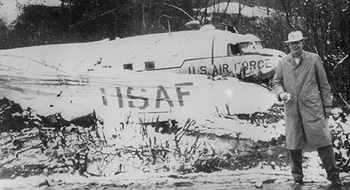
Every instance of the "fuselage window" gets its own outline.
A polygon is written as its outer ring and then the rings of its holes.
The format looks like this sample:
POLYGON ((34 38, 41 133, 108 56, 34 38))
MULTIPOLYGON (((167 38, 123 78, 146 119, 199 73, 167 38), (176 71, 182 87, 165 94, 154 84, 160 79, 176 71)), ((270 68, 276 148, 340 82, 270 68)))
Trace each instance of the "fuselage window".
POLYGON ((228 56, 237 55, 239 55, 241 53, 240 50, 239 45, 237 44, 228 44, 227 49, 228 56))
POLYGON ((155 65, 154 61, 147 61, 149 62, 145 62, 145 70, 151 70, 155 69, 155 65))
POLYGON ((123 66, 124 70, 133 70, 133 66, 132 63, 127 63, 129 64, 124 64, 123 66))

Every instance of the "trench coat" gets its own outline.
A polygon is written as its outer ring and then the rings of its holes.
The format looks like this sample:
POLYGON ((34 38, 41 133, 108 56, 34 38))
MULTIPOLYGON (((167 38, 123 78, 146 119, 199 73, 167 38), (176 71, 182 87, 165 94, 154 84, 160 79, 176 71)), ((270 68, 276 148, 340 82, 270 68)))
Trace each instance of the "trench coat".
POLYGON ((286 149, 294 150, 306 148, 316 148, 331 145, 331 135, 329 129, 327 120, 325 116, 324 109, 332 106, 331 88, 328 82, 323 64, 320 58, 317 54, 305 51, 303 50, 300 63, 298 65, 290 53, 279 61, 273 80, 273 88, 277 98, 281 101, 279 94, 283 92, 291 93, 291 100, 284 102, 285 114, 286 149))

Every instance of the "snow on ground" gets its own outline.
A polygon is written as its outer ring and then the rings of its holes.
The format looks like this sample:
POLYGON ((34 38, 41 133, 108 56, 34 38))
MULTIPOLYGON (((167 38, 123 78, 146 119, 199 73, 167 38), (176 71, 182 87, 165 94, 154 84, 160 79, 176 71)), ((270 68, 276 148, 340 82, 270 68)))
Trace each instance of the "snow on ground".
MULTIPOLYGON (((264 186, 268 183, 277 185, 292 183, 292 177, 290 173, 289 165, 280 165, 277 158, 270 160, 264 156, 275 153, 273 149, 279 148, 271 146, 267 149, 262 160, 254 167, 238 170, 225 170, 209 173, 198 172, 183 174, 175 171, 184 162, 170 157, 164 166, 160 163, 146 166, 144 161, 125 153, 121 153, 123 157, 106 161, 99 164, 105 168, 103 172, 96 164, 88 168, 89 175, 80 175, 69 172, 65 174, 41 174, 37 176, 22 177, 20 176, 9 179, 0 179, 0 189, 84 189, 96 189, 106 187, 140 189, 187 187, 194 189, 209 188, 217 189, 244 188, 252 188, 264 186), (120 168, 119 163, 123 163, 122 172, 116 175, 113 173, 120 168), (98 174, 102 172, 104 176, 94 177, 90 174, 98 174), (164 169, 165 166, 171 170, 164 169)), ((235 116, 221 115, 194 122, 187 130, 202 134, 198 140, 192 135, 184 135, 179 146, 182 152, 195 146, 198 151, 189 158, 184 166, 190 167, 199 158, 203 156, 203 150, 208 151, 205 157, 212 158, 209 154, 224 158, 225 154, 234 149, 236 153, 245 154, 251 151, 243 139, 247 138, 256 142, 261 140, 266 142, 284 133, 283 128, 283 120, 276 123, 262 122, 258 125, 246 120, 239 119, 235 116), (238 134, 241 140, 230 138, 238 134)), ((118 129, 120 135, 110 142, 108 147, 95 148, 95 153, 102 152, 107 155, 118 150, 136 151, 139 147, 160 148, 167 143, 167 150, 176 150, 176 145, 174 141, 175 134, 161 134, 149 126, 141 127, 135 124, 131 124, 126 127, 118 129)), ((52 168, 63 164, 55 159, 48 159, 48 155, 61 155, 68 150, 60 149, 47 149, 43 155, 36 150, 28 150, 26 154, 20 153, 14 161, 11 157, 1 160, 1 164, 9 163, 3 166, 8 166, 16 163, 23 166, 38 163, 47 164, 52 168)), ((317 184, 328 184, 325 172, 316 151, 305 151, 303 165, 306 182, 311 182, 317 184)), ((330 124, 333 128, 340 125, 345 128, 349 128, 349 124, 336 119, 330 118, 330 124)), ((8 140, 10 133, 1 133, 1 145, 8 140)), ((67 144, 82 141, 73 136, 66 139, 67 144)), ((341 173, 342 179, 349 179, 349 174, 341 173)), ((32 141, 33 147, 41 141, 32 141)), ((81 133, 84 133, 84 129, 80 128, 81 133)), ((72 124, 69 128, 76 128, 72 124)), ((59 140, 54 143, 59 145, 59 140)), ((31 134, 39 131, 31 131, 31 134)), ((254 163, 258 160, 250 160, 254 163)), ((11 150, 10 145, 6 147, 11 150)), ((25 134, 24 131, 18 134, 25 134)), ((337 108, 332 111, 337 112, 337 108)), ((24 136, 33 136, 28 134, 24 136)))
MULTIPOLYGON (((18 190, 23 189, 27 190, 46 189, 105 189, 109 187, 111 189, 195 189, 264 189, 270 182, 273 189, 282 189, 281 186, 286 190, 299 189, 318 189, 317 186, 324 187, 329 183, 324 176, 324 172, 314 167, 310 167, 305 170, 305 181, 310 182, 314 188, 303 187, 283 186, 281 184, 292 184, 290 171, 285 170, 280 171, 269 168, 256 168, 240 171, 231 171, 225 170, 220 172, 208 173, 196 173, 181 175, 173 172, 155 173, 130 172, 111 177, 85 177, 77 175, 65 174, 56 174, 48 177, 44 176, 36 176, 25 178, 19 177, 15 179, 6 179, 0 180, 0 189, 13 190, 18 190)), ((341 174, 342 179, 349 179, 346 175, 341 174)), ((316 155, 311 156, 316 158, 316 155)))

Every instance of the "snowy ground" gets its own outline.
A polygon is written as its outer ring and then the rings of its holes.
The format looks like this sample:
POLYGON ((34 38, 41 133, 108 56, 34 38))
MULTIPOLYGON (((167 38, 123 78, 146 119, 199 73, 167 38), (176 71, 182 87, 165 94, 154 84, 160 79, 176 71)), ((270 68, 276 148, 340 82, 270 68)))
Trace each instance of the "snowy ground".
MULTIPOLYGON (((255 189, 283 189, 287 190, 304 189, 314 190, 327 189, 333 189, 325 178, 324 173, 317 166, 307 168, 305 172, 307 177, 305 178, 306 184, 304 187, 296 187, 292 182, 290 172, 286 170, 274 170, 270 168, 257 168, 240 171, 225 171, 210 173, 197 173, 181 175, 172 172, 156 173, 150 173, 146 174, 138 172, 132 172, 111 177, 84 177, 76 175, 66 174, 57 174, 50 176, 37 176, 25 178, 20 177, 13 179, 4 179, 0 181, 0 189, 77 189, 238 189, 242 190, 255 189)), ((345 184, 344 189, 348 188, 350 179, 349 175, 342 173, 341 178, 345 184)), ((317 156, 313 153, 309 153, 305 156, 314 158, 317 156)))
MULTIPOLYGON (((19 132, 2 132, 0 140, 1 147, 0 162, 0 189, 102 189, 106 188, 121 189, 215 189, 253 189, 257 188, 270 189, 294 189, 283 139, 278 139, 283 133, 283 121, 281 117, 280 106, 276 106, 273 110, 264 113, 245 115, 218 115, 203 121, 190 121, 178 129, 161 127, 157 131, 154 127, 131 124, 120 130, 120 135, 106 144, 100 139, 103 135, 99 129, 85 128, 72 124, 58 131, 53 128, 43 126, 43 120, 35 119, 39 125, 31 129, 24 129, 19 132), (88 159, 87 168, 77 162, 85 161, 84 152, 88 159), (44 147, 44 137, 49 137, 44 147), (77 159, 77 152, 81 153, 77 159)), ((338 109, 334 109, 330 123, 335 141, 335 151, 342 154, 338 160, 339 165, 346 166, 349 159, 346 155, 349 129, 349 116, 341 117, 342 112, 338 109)), ((304 168, 306 185, 303 189, 328 189, 329 183, 326 178, 316 151, 307 151, 304 155, 304 168)), ((341 176, 344 182, 350 181, 350 175, 342 171, 341 176)), ((24 113, 11 113, 12 116, 26 115, 24 113)))

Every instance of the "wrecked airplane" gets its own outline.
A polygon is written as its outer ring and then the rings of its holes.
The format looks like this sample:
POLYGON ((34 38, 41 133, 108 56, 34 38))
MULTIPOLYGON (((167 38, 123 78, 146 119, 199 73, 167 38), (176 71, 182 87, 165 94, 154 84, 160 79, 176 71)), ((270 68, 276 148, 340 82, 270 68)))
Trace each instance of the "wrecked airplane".
POLYGON ((196 119, 202 119, 214 114, 252 113, 267 110, 275 103, 275 97, 268 89, 256 84, 243 82, 234 77, 228 77, 220 78, 221 75, 232 76, 242 76, 242 70, 246 77, 261 77, 270 78, 278 61, 283 53, 274 50, 264 49, 256 36, 239 34, 213 29, 209 26, 196 31, 187 31, 148 35, 105 41, 52 45, 0 50, 0 95, 18 103, 25 109, 30 108, 40 115, 47 115, 60 113, 65 120, 70 120, 94 113, 103 120, 104 125, 111 129, 118 124, 130 123, 130 121, 147 123, 172 120, 183 121, 189 118, 196 119), (134 72, 136 71, 151 71, 149 72, 134 72))
POLYGON ((46 45, 40 46, 0 50, 0 58, 1 64, 5 64, 8 68, 0 68, 5 70, 14 67, 29 71, 38 69, 30 66, 33 61, 49 67, 61 70, 67 73, 72 73, 92 71, 96 65, 117 70, 123 70, 159 72, 168 72, 184 74, 197 74, 208 75, 214 77, 218 75, 231 76, 257 83, 268 82, 272 77, 279 59, 285 55, 283 52, 274 49, 264 48, 260 39, 252 34, 240 34, 216 29, 211 25, 204 25, 198 30, 185 31, 143 35, 112 40, 110 41, 106 40, 86 43, 77 43, 54 45, 46 45))

